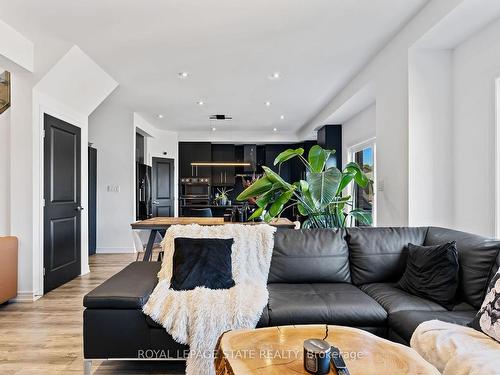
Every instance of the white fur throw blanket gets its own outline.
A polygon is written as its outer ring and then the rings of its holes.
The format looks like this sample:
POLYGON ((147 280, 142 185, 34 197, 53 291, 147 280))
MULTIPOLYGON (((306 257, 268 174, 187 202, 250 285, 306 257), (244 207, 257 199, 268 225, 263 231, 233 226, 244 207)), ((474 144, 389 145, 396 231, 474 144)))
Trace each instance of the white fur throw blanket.
POLYGON ((244 328, 255 328, 268 301, 267 280, 274 242, 275 227, 263 224, 259 225, 250 225, 232 224, 217 226, 202 226, 194 225, 177 225, 169 228, 162 243, 164 258, 161 270, 158 275, 159 282, 143 309, 144 313, 163 326, 178 343, 190 345, 190 352, 187 360, 186 375, 215 375, 213 355, 218 338, 228 330, 244 328), (176 291, 169 288, 172 275, 173 265, 174 241, 175 237, 202 238, 233 238, 232 253, 232 270, 235 286, 225 290, 214 290, 202 287, 187 291, 176 291))
POLYGON ((426 360, 432 364, 444 375, 489 375, 500 374, 500 344, 481 332, 471 328, 444 322, 437 320, 431 320, 420 324, 415 331, 411 339, 411 347, 415 350, 426 360))

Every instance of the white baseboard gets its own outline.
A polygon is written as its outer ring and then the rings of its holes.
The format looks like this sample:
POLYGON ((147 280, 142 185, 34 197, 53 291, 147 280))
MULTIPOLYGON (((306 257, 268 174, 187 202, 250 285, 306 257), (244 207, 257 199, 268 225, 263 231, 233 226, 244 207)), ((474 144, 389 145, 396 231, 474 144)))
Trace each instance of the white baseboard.
POLYGON ((104 247, 100 248, 97 248, 96 251, 97 254, 111 254, 130 253, 136 253, 135 249, 134 248, 114 247, 104 247))
POLYGON ((16 297, 10 301, 17 302, 32 302, 39 298, 40 297, 35 297, 33 292, 31 291, 18 291, 17 293, 17 297, 16 297))

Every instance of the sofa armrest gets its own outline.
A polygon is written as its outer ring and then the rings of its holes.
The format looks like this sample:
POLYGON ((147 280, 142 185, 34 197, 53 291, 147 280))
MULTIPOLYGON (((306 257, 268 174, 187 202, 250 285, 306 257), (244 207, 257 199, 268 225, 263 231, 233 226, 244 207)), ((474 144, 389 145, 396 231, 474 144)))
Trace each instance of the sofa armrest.
POLYGON ((18 267, 18 239, 15 237, 0 237, 0 303, 4 303, 10 299, 16 297, 17 293, 18 267))
POLYGON ((132 263, 97 287, 85 296, 83 301, 84 307, 95 309, 141 309, 146 302, 157 283, 157 275, 162 265, 158 262, 144 262, 140 261, 132 263))

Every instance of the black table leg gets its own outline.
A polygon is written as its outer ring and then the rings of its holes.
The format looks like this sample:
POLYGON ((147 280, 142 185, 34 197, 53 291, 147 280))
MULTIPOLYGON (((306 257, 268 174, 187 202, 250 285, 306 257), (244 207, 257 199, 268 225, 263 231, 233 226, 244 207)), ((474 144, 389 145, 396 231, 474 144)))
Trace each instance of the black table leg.
POLYGON ((152 229, 149 237, 145 252, 143 259, 143 261, 151 261, 152 257, 153 251, 154 242, 156 237, 157 231, 157 229, 152 229))

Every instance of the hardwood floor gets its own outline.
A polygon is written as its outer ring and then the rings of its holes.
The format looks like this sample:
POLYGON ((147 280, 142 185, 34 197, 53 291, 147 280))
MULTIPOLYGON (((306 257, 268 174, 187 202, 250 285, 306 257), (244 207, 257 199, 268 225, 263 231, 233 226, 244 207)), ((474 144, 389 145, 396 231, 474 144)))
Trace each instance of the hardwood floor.
MULTIPOLYGON (((83 296, 105 280, 122 269, 137 257, 132 254, 101 254, 90 257, 90 274, 78 278, 52 291, 33 303, 12 303, 0 306, 0 374, 32 375, 44 375, 83 374, 83 353, 82 328, 83 296)), ((184 367, 183 363, 149 362, 122 362, 108 361, 100 362, 94 361, 91 372, 96 375, 123 374, 184 374, 184 367)))

